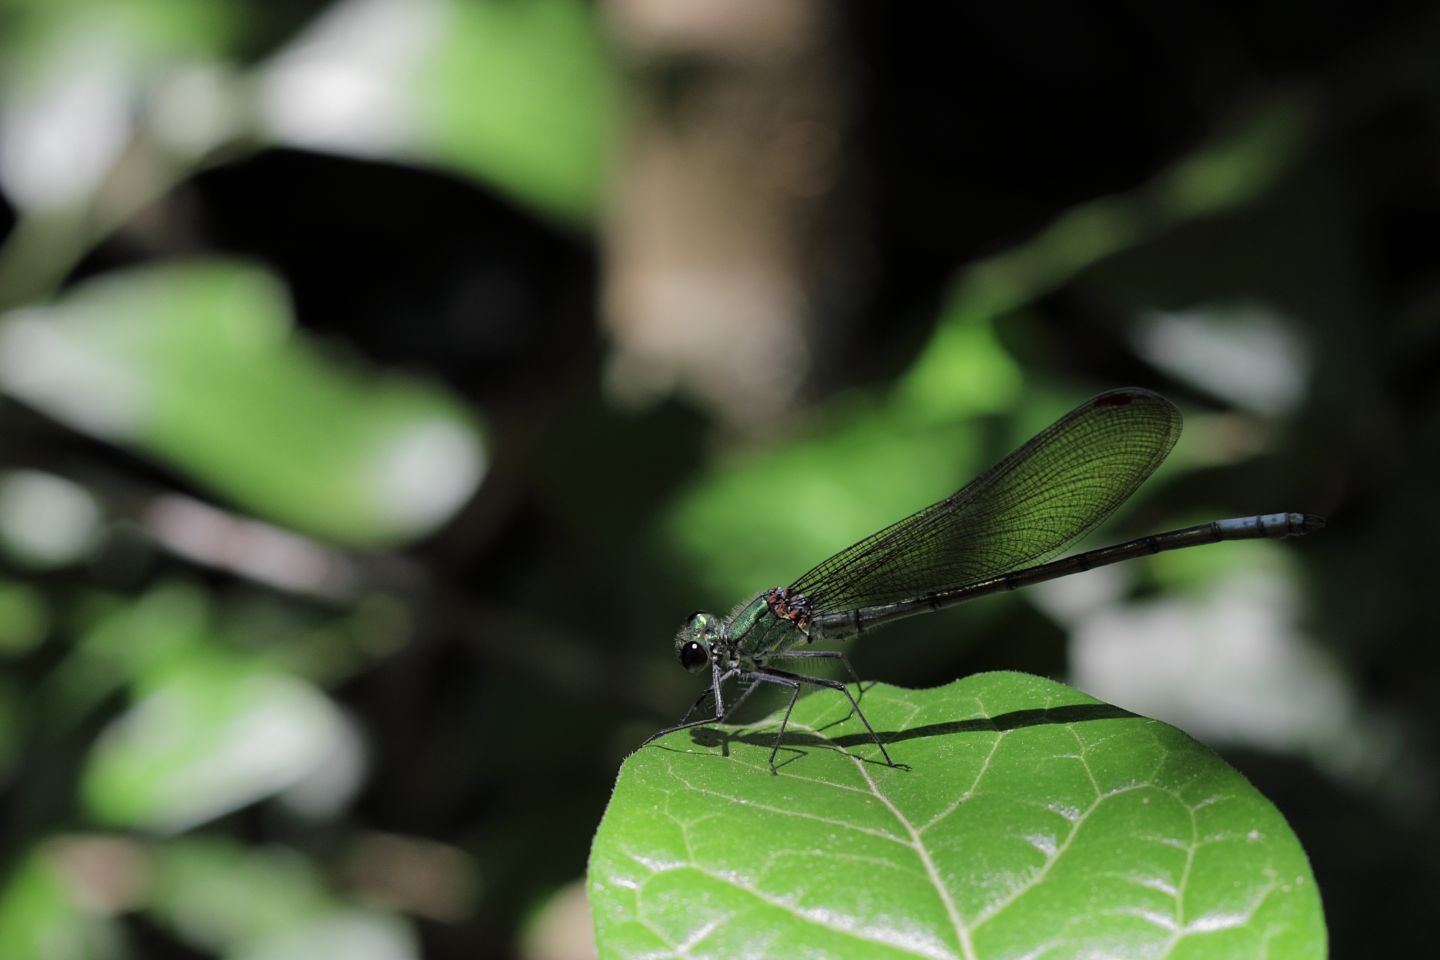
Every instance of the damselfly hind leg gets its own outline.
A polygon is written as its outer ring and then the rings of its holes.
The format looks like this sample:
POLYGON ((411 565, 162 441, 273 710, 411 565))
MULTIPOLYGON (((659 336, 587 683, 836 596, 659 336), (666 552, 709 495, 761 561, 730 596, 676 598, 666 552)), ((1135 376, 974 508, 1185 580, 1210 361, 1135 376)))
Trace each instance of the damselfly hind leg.
MULTIPOLYGON (((842 651, 826 650, 791 650, 783 653, 771 655, 767 660, 788 659, 829 659, 838 660, 854 682, 856 687, 857 695, 851 702, 858 705, 859 700, 863 699, 864 689, 862 682, 847 657, 842 651)), ((836 722, 842 723, 855 713, 853 708, 850 713, 836 722)))
POLYGON ((900 769, 909 769, 905 765, 894 763, 883 743, 859 707, 855 698, 842 682, 826 678, 811 677, 770 668, 766 668, 746 675, 764 681, 792 688, 792 694, 773 745, 770 760, 772 774, 777 773, 774 762, 796 701, 798 697, 800 684, 810 684, 843 693, 850 702, 852 714, 858 716, 872 740, 880 751, 886 765, 900 769))
POLYGON ((852 709, 840 722, 852 715, 859 717, 871 739, 879 750, 886 765, 899 769, 910 769, 905 765, 895 763, 872 726, 859 707, 858 702, 845 684, 837 680, 801 675, 766 667, 752 672, 734 672, 724 675, 721 682, 736 675, 747 687, 727 709, 715 689, 708 689, 687 711, 681 722, 656 732, 641 743, 642 747, 659 738, 678 731, 726 721, 762 682, 787 687, 791 692, 780 726, 776 733, 768 761, 772 774, 778 773, 775 762, 802 684, 808 684, 844 693, 852 709), (689 719, 705 701, 713 697, 717 704, 713 716, 689 719))

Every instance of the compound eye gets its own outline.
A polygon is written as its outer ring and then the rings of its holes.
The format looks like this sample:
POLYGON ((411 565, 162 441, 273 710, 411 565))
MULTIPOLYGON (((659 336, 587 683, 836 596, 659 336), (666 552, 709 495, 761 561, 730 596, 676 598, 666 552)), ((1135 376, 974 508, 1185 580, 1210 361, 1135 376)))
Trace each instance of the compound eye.
POLYGON ((678 655, 680 663, 688 672, 695 673, 707 666, 709 662, 709 655, 704 645, 694 640, 689 640, 680 645, 678 655))

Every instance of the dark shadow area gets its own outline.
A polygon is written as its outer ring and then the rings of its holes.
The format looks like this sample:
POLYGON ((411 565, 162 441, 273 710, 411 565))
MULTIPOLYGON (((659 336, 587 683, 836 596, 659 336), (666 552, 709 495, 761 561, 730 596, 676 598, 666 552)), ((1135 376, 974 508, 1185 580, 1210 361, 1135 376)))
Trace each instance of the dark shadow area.
MULTIPOLYGON (((1102 703, 1011 711, 992 718, 977 718, 929 724, 902 731, 877 730, 878 739, 886 745, 910 740, 978 732, 1003 732, 1036 725, 1081 723, 1102 720, 1131 718, 1146 719, 1122 708, 1102 703)), ((835 737, 787 729, 779 740, 781 748, 809 746, 836 747, 847 749, 876 743, 869 735, 862 732, 835 737)), ((699 726, 690 734, 696 745, 726 747, 730 742, 737 741, 757 746, 772 747, 776 741, 775 732, 749 731, 732 733, 699 726)))

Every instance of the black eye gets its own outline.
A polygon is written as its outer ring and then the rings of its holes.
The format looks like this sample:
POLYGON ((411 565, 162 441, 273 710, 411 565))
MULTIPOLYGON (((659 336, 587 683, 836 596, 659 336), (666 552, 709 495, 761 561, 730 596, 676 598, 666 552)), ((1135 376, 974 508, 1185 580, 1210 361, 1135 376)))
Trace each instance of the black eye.
POLYGON ((709 663, 709 657, 706 649, 699 641, 689 640, 679 646, 678 655, 681 665, 689 672, 694 673, 704 668, 709 663))

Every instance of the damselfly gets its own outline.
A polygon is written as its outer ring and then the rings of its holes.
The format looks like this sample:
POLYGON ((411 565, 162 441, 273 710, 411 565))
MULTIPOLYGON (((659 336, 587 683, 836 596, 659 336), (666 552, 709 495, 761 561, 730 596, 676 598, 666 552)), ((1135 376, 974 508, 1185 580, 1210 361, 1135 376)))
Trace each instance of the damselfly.
POLYGON ((897 619, 1136 557, 1226 540, 1299 536, 1323 528, 1323 518, 1309 514, 1277 513, 1214 521, 1047 561, 1103 521, 1159 466, 1177 441, 1182 425, 1178 409, 1162 396, 1138 387, 1105 392, 1074 409, 954 494, 863 539, 822 562, 788 586, 767 588, 726 617, 698 611, 685 622, 674 641, 677 658, 689 673, 710 670, 710 685, 678 724, 653 734, 644 744, 673 731, 724 721, 761 682, 788 688, 791 694, 769 757, 772 774, 785 729, 802 686, 809 685, 841 691, 889 765, 895 764, 844 682, 781 670, 774 662, 821 658, 837 660, 855 677, 842 651, 807 649, 814 642, 847 638, 897 619), (724 687, 733 680, 744 689, 727 708, 724 687), (690 719, 708 701, 713 703, 713 716, 690 719))

